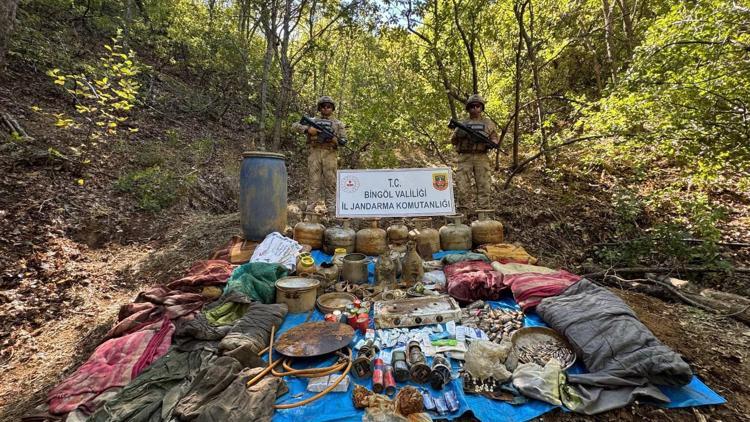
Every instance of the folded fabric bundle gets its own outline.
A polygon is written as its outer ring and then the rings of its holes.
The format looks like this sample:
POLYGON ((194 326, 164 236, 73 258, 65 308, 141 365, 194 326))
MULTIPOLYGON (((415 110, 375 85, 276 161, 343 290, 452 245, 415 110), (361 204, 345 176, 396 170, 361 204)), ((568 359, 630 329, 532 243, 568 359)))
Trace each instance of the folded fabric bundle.
POLYGON ((505 276, 523 273, 528 273, 549 274, 557 272, 558 270, 535 265, 516 263, 506 263, 492 262, 493 269, 501 273, 505 276))
POLYGON ((499 299, 502 291, 506 288, 502 281, 502 275, 493 270, 491 265, 484 261, 464 261, 453 264, 447 265, 444 268, 447 281, 447 290, 450 295, 461 302, 471 302, 477 300, 495 300, 499 299))
POLYGON ((88 360, 71 375, 48 393, 49 413, 56 414, 68 413, 80 407, 89 413, 96 407, 95 400, 98 395, 112 388, 125 386, 154 361, 165 354, 169 348, 174 326, 167 317, 162 320, 133 333, 106 341, 97 348, 88 360))
POLYGON ((579 281, 581 277, 563 270, 561 270, 548 274, 532 273, 520 273, 503 276, 503 283, 511 288, 514 298, 524 311, 531 309, 537 306, 542 299, 546 297, 556 296, 572 285, 579 281))
POLYGON ((215 252, 212 256, 211 260, 224 260, 237 265, 243 264, 249 261, 259 243, 249 241, 240 236, 236 235, 231 237, 230 241, 223 247, 215 252))
POLYGON ((219 344, 219 349, 222 354, 235 357, 242 362, 252 362, 252 358, 257 358, 257 353, 269 344, 272 326, 279 328, 283 322, 288 312, 287 304, 264 304, 253 302, 249 307, 245 315, 236 322, 230 331, 219 344))
POLYGON ((447 265, 465 261, 484 261, 489 263, 490 259, 484 254, 472 252, 466 251, 468 252, 456 253, 450 253, 444 256, 440 261, 445 265, 447 265))
POLYGON ((269 304, 275 302, 275 282, 288 274, 287 269, 283 266, 279 264, 262 262, 250 262, 235 269, 227 283, 224 293, 225 295, 233 291, 237 291, 242 293, 254 300, 269 304))
POLYGON ((208 286, 223 286, 232 274, 233 267, 229 262, 222 260, 206 260, 200 261, 193 264, 185 277, 179 279, 166 284, 171 289, 175 289, 196 292, 200 292, 203 287, 208 286))
POLYGON ((199 310, 207 299, 199 294, 170 289, 164 286, 157 286, 139 293, 134 302, 121 306, 118 317, 118 323, 107 332, 106 338, 116 337, 135 332, 164 318, 174 320, 191 314, 199 310))
POLYGON ((247 311, 252 300, 241 292, 235 291, 231 291, 217 300, 207 305, 202 315, 213 325, 231 325, 243 316, 247 311))
POLYGON ((542 319, 554 329, 565 336, 590 373, 568 374, 568 387, 575 390, 578 403, 571 406, 572 410, 589 414, 593 414, 627 405, 638 396, 645 396, 656 401, 670 401, 654 384, 681 386, 690 383, 693 374, 688 364, 677 354, 658 340, 645 325, 641 323, 627 304, 607 289, 598 286, 584 278, 557 296, 543 299, 537 307, 537 311, 542 319))
POLYGON ((255 262, 274 263, 283 265, 287 270, 291 271, 295 270, 298 255, 303 250, 303 246, 294 240, 284 236, 277 232, 272 232, 259 244, 253 253, 250 262, 255 262))
POLYGON ((273 405, 277 397, 288 390, 282 378, 274 377, 265 377, 255 385, 249 388, 246 387, 247 382, 263 370, 261 368, 243 369, 243 365, 232 357, 221 357, 208 367, 200 371, 184 396, 175 407, 175 414, 181 420, 213 422, 270 421, 274 411, 273 405))
POLYGON ((481 250, 490 260, 502 263, 510 263, 535 264, 538 260, 526 252, 526 251, 523 247, 510 244, 500 243, 502 244, 493 244, 483 245, 481 250))
POLYGON ((88 422, 154 422, 172 420, 173 409, 185 393, 198 372, 207 367, 218 358, 212 351, 198 350, 187 352, 183 352, 172 349, 165 355, 146 370, 132 382, 123 388, 89 417, 88 422))

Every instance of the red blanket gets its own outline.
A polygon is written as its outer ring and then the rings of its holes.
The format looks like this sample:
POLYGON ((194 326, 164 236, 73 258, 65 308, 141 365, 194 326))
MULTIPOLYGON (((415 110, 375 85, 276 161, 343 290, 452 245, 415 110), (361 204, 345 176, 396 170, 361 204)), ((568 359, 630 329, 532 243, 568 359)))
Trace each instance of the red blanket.
POLYGON ((101 393, 111 388, 125 386, 155 360, 164 355, 170 347, 174 326, 167 317, 160 321, 131 334, 106 341, 98 347, 91 356, 78 370, 48 393, 49 412, 53 414, 64 414, 81 407, 88 411, 92 411, 94 406, 87 406, 101 393))
POLYGON ((200 292, 202 288, 206 286, 217 285, 223 286, 230 277, 233 269, 232 264, 223 260, 206 260, 204 261, 199 261, 192 265, 186 276, 180 279, 171 282, 166 285, 171 289, 177 289, 187 291, 200 292))
POLYGON ((116 337, 137 331, 166 317, 172 320, 190 315, 199 310, 207 299, 200 294, 183 292, 178 290, 171 290, 163 286, 156 286, 139 294, 133 303, 123 305, 120 309, 118 317, 119 322, 107 333, 107 338, 116 337))
POLYGON ((165 316, 173 320, 185 317, 190 318, 193 313, 201 309, 204 303, 210 299, 198 294, 204 286, 224 285, 231 274, 233 266, 225 261, 217 260, 197 261, 190 269, 185 277, 171 282, 164 286, 156 286, 139 294, 133 303, 122 305, 118 317, 118 322, 107 334, 107 338, 116 337, 135 332, 150 324, 160 320, 165 316))
POLYGON ((561 270, 551 274, 529 273, 523 273, 508 275, 504 276, 503 281, 505 285, 510 287, 516 302, 521 306, 524 311, 536 307, 543 298, 559 295, 563 291, 580 280, 581 277, 568 272, 564 270, 561 270))
POLYGON ((469 302, 477 300, 495 300, 499 299, 502 291, 506 288, 502 281, 502 274, 493 270, 489 263, 482 261, 465 261, 452 264, 446 265, 444 269, 447 281, 447 290, 450 295, 461 302, 469 302))

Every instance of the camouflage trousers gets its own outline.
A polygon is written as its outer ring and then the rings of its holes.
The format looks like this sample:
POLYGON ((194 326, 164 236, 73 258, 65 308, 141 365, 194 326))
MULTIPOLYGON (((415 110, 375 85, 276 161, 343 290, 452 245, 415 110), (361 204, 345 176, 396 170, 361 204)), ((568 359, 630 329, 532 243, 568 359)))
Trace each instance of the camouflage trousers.
POLYGON ((455 180, 457 207, 468 209, 482 209, 490 208, 491 202, 491 170, 490 159, 486 153, 458 153, 456 181, 455 180), (476 208, 473 202, 475 193, 477 197, 476 208), (475 183, 472 185, 472 177, 475 183))
POLYGON ((336 177, 337 165, 337 151, 333 149, 311 147, 309 151, 308 162, 308 209, 312 206, 325 204, 329 214, 335 214, 336 177))

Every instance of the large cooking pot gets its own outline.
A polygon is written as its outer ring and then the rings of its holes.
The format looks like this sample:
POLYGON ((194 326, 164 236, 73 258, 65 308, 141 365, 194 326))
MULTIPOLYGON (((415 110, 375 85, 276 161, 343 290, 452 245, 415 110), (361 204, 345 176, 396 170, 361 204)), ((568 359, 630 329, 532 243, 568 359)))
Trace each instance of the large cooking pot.
POLYGON ((344 256, 341 274, 342 280, 357 283, 366 283, 368 280, 368 266, 370 259, 365 255, 361 253, 352 253, 344 256))

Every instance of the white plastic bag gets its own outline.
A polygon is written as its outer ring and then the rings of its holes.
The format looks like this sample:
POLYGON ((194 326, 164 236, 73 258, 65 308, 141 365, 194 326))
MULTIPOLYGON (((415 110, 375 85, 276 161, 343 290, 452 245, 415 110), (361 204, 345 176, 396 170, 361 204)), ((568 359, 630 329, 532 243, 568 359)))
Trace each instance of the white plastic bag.
POLYGON ((534 363, 519 364, 513 373, 513 385, 525 396, 536 399, 555 405, 561 405, 560 392, 560 385, 564 383, 564 376, 559 362, 555 359, 551 359, 544 367, 534 363))
POLYGON ((490 341, 482 340, 471 341, 471 343, 465 355, 465 369, 475 378, 484 379, 492 377, 500 382, 504 382, 511 378, 511 374, 507 369, 504 364, 512 346, 510 341, 503 341, 500 345, 490 341))

